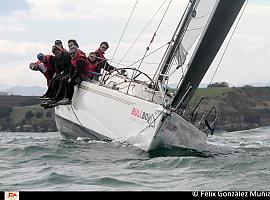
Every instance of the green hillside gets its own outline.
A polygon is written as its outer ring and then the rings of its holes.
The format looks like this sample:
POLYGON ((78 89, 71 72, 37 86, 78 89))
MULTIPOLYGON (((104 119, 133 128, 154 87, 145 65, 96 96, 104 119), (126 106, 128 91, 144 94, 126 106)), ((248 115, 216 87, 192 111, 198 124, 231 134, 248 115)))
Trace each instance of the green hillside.
POLYGON ((54 118, 54 109, 46 109, 46 110, 38 105, 20 106, 9 107, 7 102, 6 107, 0 106, 0 112, 2 111, 1 115, 0 116, 0 131, 24 131, 31 132, 29 131, 38 132, 57 131, 54 118))
MULTIPOLYGON (((217 129, 223 129, 221 130, 231 131, 251 129, 270 125, 270 87, 243 87, 239 88, 232 88, 228 91, 224 90, 224 93, 218 93, 222 90, 220 90, 215 94, 220 94, 209 98, 202 102, 201 109, 208 110, 214 106, 219 113, 219 118, 217 124, 217 129)), ((210 89, 207 93, 208 87, 206 90, 206 96, 212 94, 210 89)))
POLYGON ((213 98, 215 97, 224 95, 226 93, 231 92, 236 88, 219 87, 215 88, 198 88, 196 92, 195 93, 195 94, 192 99, 192 104, 196 103, 203 97, 208 97, 213 98))
POLYGON ((31 106, 14 107, 13 106, 13 111, 10 115, 10 117, 15 121, 13 122, 17 123, 21 122, 24 118, 25 120, 25 116, 28 111, 31 111, 33 114, 34 115, 37 113, 44 113, 44 109, 38 105, 33 105, 31 106))

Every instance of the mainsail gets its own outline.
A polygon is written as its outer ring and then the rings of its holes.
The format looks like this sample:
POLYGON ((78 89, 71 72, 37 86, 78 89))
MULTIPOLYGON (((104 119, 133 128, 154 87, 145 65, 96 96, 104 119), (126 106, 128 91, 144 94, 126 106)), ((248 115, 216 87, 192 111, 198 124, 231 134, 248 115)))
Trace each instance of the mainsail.
POLYGON ((235 20, 243 5, 246 0, 219 0, 209 23, 205 30, 191 59, 189 64, 189 68, 180 86, 172 103, 172 108, 185 108, 189 102, 204 76, 210 66, 228 33, 235 20))
POLYGON ((177 61, 177 68, 181 67, 184 63, 189 52, 192 46, 196 45, 192 55, 190 57, 186 73, 184 75, 183 79, 179 80, 181 84, 178 88, 174 98, 171 104, 173 108, 185 108, 189 102, 211 64, 219 50, 228 33, 243 5, 246 0, 191 0, 186 10, 183 18, 177 28, 165 55, 163 58, 158 79, 161 83, 169 73, 171 69, 173 62, 177 61))
POLYGON ((175 58, 178 68, 182 66, 185 62, 188 54, 191 48, 198 39, 204 30, 213 10, 217 0, 193 0, 189 2, 189 3, 184 13, 182 18, 179 23, 163 58, 161 62, 161 67, 158 79, 162 82, 171 69, 175 58))

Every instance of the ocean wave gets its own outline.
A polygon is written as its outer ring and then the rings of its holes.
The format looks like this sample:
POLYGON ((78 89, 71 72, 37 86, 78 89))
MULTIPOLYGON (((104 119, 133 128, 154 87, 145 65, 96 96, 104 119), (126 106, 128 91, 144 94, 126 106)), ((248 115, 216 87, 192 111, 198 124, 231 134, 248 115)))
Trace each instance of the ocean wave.
POLYGON ((140 186, 140 185, 133 182, 128 181, 110 177, 104 177, 100 178, 96 180, 96 184, 106 186, 118 187, 118 186, 122 187, 126 188, 124 187, 136 186, 140 186))

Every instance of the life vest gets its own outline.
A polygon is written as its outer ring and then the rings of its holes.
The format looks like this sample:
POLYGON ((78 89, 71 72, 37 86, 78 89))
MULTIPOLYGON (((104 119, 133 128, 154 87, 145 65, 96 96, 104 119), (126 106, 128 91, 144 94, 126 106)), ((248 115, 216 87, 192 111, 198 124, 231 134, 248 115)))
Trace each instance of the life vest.
POLYGON ((94 52, 97 52, 99 55, 99 59, 104 60, 105 59, 104 52, 103 52, 99 49, 98 49, 94 52))
POLYGON ((79 60, 81 60, 87 64, 83 67, 81 74, 82 77, 90 77, 95 76, 90 72, 95 72, 96 66, 97 65, 91 65, 86 56, 78 51, 77 54, 76 58, 72 58, 71 62, 73 70, 75 71, 77 67, 76 64, 79 60))
POLYGON ((88 61, 91 66, 91 68, 93 72, 97 72, 97 71, 98 65, 97 67, 98 62, 97 61, 91 62, 88 58, 88 61))
POLYGON ((79 49, 77 49, 79 53, 84 54, 82 55, 86 55, 86 53, 79 49))
POLYGON ((53 67, 49 61, 51 57, 54 57, 51 55, 45 55, 46 61, 44 64, 46 65, 47 69, 47 70, 52 71, 54 71, 54 65, 53 67))
POLYGON ((52 66, 50 62, 49 63, 50 57, 53 55, 45 55, 46 60, 44 64, 44 65, 47 69, 46 72, 44 72, 45 77, 48 79, 52 79, 55 72, 55 70, 54 66, 52 66))
POLYGON ((98 60, 97 65, 98 66, 96 70, 96 72, 100 73, 101 72, 101 68, 105 69, 106 63, 107 65, 106 59, 104 55, 105 53, 100 50, 100 48, 98 49, 94 52, 98 53, 99 57, 98 55, 99 58, 96 60, 98 60))

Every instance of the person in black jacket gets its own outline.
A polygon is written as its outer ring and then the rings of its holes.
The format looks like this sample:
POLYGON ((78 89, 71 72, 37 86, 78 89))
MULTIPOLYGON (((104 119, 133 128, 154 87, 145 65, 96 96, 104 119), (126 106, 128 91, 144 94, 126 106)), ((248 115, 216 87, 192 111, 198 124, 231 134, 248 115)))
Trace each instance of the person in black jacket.
POLYGON ((62 87, 66 89, 65 94, 65 96, 61 101, 57 102, 57 105, 67 105, 72 103, 72 99, 74 91, 74 86, 80 84, 83 79, 84 76, 87 76, 86 72, 89 70, 90 72, 91 70, 91 66, 85 54, 81 53, 77 47, 76 46, 72 46, 69 50, 70 55, 72 59, 71 62, 72 64, 71 69, 69 74, 69 78, 66 86, 64 86, 62 87))
POLYGON ((60 88, 61 88, 61 83, 68 79, 69 77, 69 72, 71 68, 71 58, 69 54, 61 49, 61 48, 55 45, 52 47, 52 51, 55 56, 55 74, 51 84, 46 93, 44 99, 49 99, 48 101, 41 104, 41 106, 46 107, 50 105, 55 103, 63 97, 63 94, 60 88))

